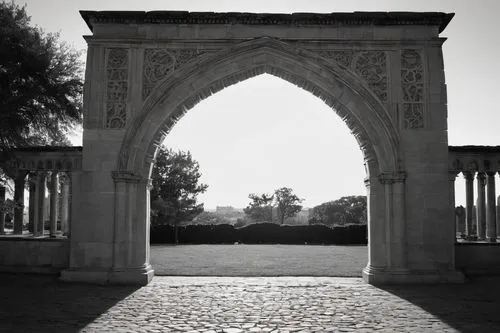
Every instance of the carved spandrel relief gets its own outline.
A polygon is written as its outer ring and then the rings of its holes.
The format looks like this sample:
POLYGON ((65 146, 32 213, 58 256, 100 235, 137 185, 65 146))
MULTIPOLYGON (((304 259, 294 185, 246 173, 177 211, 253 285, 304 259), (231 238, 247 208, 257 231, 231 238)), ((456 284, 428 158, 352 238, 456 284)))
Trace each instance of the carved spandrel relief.
POLYGON ((319 53, 319 55, 326 59, 332 60, 340 64, 345 67, 350 67, 354 56, 354 51, 348 50, 321 50, 317 52, 319 53))
POLYGON ((205 50, 201 51, 196 49, 144 49, 143 84, 142 95, 143 100, 147 98, 157 83, 182 65, 207 52, 212 52, 212 50, 205 50))
POLYGON ((388 86, 386 52, 382 51, 362 51, 358 53, 354 63, 354 69, 366 82, 370 88, 382 102, 387 102, 387 90, 388 86))
POLYGON ((401 57, 401 74, 402 102, 404 125, 405 128, 412 129, 423 128, 425 123, 424 114, 424 71, 421 56, 416 50, 403 50, 401 57))
POLYGON ((351 69, 362 78, 381 101, 386 103, 387 99, 388 82, 386 52, 384 51, 337 50, 318 50, 319 55, 328 60, 334 62, 351 69))
POLYGON ((108 128, 123 128, 126 124, 126 102, 128 91, 128 49, 113 48, 108 50, 108 54, 106 66, 107 79, 106 90, 106 122, 105 126, 108 128))

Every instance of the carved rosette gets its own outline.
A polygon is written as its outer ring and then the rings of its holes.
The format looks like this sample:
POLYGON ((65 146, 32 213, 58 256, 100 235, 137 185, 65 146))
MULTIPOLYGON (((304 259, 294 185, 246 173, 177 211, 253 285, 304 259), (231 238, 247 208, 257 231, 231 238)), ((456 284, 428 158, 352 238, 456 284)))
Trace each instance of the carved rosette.
POLYGON ((106 68, 107 79, 106 92, 106 122, 105 126, 108 128, 124 128, 126 124, 126 103, 128 91, 128 50, 120 48, 113 48, 108 50, 106 68))
POLYGON ((415 50, 403 50, 401 57, 401 70, 402 106, 404 123, 404 127, 408 129, 416 129, 424 127, 424 72, 422 60, 420 53, 415 50))
POLYGON ((146 99, 159 81, 163 79, 170 74, 176 69, 203 54, 207 52, 211 52, 213 50, 205 50, 201 51, 196 49, 166 49, 150 48, 144 50, 143 80, 142 99, 146 99))
POLYGON ((387 70, 387 59, 386 52, 375 50, 371 51, 349 50, 322 50, 317 51, 321 57, 351 69, 363 79, 369 87, 382 102, 386 102, 387 100, 388 79, 387 70))

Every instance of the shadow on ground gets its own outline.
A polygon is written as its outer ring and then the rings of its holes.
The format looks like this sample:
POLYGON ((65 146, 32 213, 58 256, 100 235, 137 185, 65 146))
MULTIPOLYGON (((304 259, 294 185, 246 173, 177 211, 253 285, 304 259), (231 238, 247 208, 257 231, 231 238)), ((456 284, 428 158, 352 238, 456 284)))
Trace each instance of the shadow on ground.
POLYGON ((446 323, 461 332, 500 332, 500 317, 499 313, 500 305, 500 279, 486 282, 480 281, 470 281, 464 285, 458 284, 428 285, 384 286, 377 286, 380 288, 421 308, 434 316, 441 321, 446 323))
POLYGON ((100 286, 59 282, 56 276, 47 276, 12 274, 0 274, 0 332, 78 332, 118 302, 137 290, 137 287, 125 286, 100 286))

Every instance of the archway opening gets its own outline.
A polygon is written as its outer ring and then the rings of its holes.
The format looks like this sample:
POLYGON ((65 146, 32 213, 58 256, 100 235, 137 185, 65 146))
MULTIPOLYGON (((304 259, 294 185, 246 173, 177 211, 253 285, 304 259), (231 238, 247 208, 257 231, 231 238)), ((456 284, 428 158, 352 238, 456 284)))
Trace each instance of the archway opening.
POLYGON ((117 198, 115 220, 120 223, 136 216, 135 230, 142 231, 133 236, 137 241, 131 241, 138 252, 134 259, 139 265, 145 258, 145 268, 149 269, 150 254, 149 249, 149 226, 150 212, 149 199, 138 200, 130 212, 125 211, 125 217, 120 216, 124 207, 130 207, 130 201, 144 193, 148 199, 147 185, 157 150, 173 127, 185 113, 201 101, 231 85, 265 73, 276 76, 309 92, 320 99, 337 113, 351 131, 363 153, 366 168, 368 237, 369 241, 368 264, 363 271, 365 279, 390 267, 406 267, 405 238, 405 228, 395 227, 393 221, 404 221, 405 208, 404 193, 404 180, 406 176, 399 149, 399 135, 390 115, 378 97, 356 73, 336 62, 328 60, 308 51, 298 49, 286 43, 269 38, 259 38, 216 53, 203 56, 197 61, 180 68, 157 84, 145 100, 140 112, 136 113, 127 128, 117 160, 117 171, 113 173, 115 184, 125 195, 117 198))
MULTIPOLYGON (((366 228, 366 216, 356 216, 353 209, 341 214, 340 198, 353 196, 366 198, 365 179, 366 171, 363 165, 363 157, 354 137, 342 120, 328 105, 308 92, 276 76, 262 74, 226 88, 197 104, 176 123, 164 141, 165 146, 175 150, 190 151, 194 159, 199 162, 202 175, 200 182, 209 185, 207 192, 198 196, 206 211, 192 220, 181 222, 179 243, 227 243, 223 245, 182 245, 176 248, 163 244, 152 245, 151 261, 156 274, 208 275, 314 275, 359 276, 367 261, 366 245, 355 244, 347 228, 366 228), (218 233, 214 230, 222 225, 234 227, 242 233, 260 222, 280 223, 276 220, 254 221, 243 209, 249 205, 249 193, 269 193, 282 186, 290 187, 303 200, 301 211, 284 221, 285 228, 305 231, 308 225, 325 226, 340 233, 333 242, 343 242, 350 245, 316 243, 314 238, 307 244, 298 245, 299 239, 288 239, 296 245, 255 245, 255 243, 273 243, 272 239, 263 235, 265 228, 258 229, 255 240, 246 239, 250 244, 229 245, 233 238, 197 237, 198 229, 206 228, 205 233, 218 233)), ((155 243, 161 243, 154 233, 166 229, 155 226, 151 230, 155 243)), ((164 234, 164 242, 170 242, 174 239, 164 234)), ((279 243, 279 235, 274 243, 279 243)))

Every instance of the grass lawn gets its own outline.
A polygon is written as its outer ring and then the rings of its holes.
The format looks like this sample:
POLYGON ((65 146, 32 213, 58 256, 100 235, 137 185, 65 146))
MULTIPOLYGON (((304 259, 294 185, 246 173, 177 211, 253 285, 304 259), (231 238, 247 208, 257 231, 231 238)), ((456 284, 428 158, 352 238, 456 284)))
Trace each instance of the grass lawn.
POLYGON ((367 245, 340 246, 332 245, 327 246, 315 245, 210 245, 151 245, 151 261, 157 275, 216 276, 326 276, 361 277, 361 271, 367 264, 367 245))

